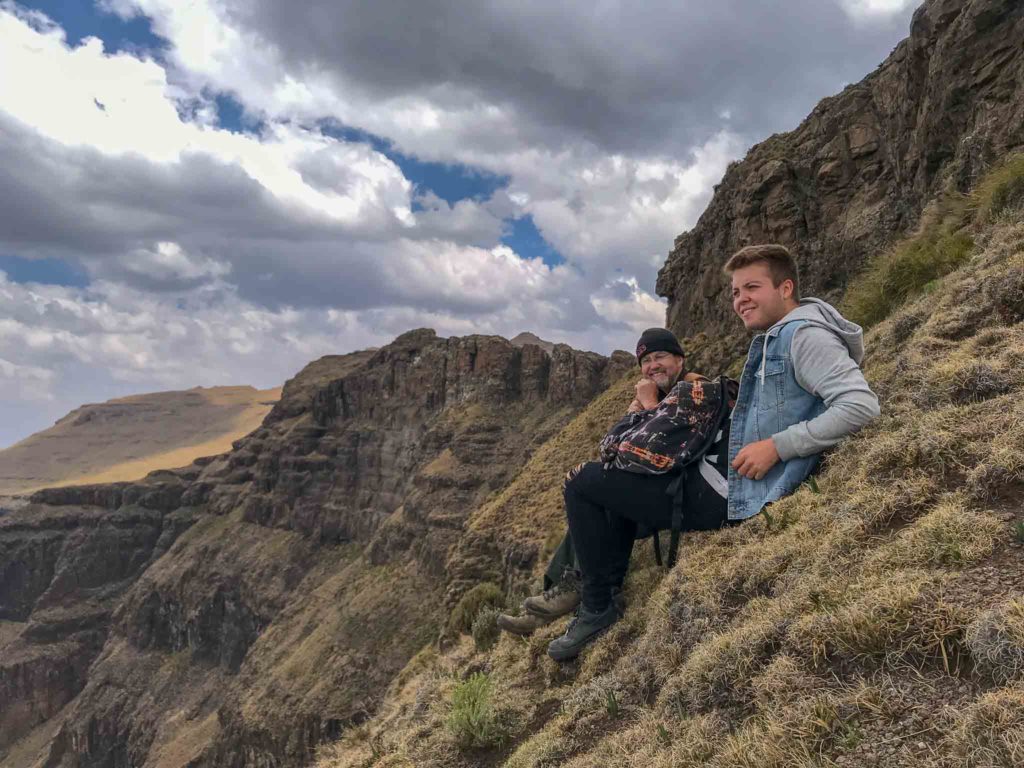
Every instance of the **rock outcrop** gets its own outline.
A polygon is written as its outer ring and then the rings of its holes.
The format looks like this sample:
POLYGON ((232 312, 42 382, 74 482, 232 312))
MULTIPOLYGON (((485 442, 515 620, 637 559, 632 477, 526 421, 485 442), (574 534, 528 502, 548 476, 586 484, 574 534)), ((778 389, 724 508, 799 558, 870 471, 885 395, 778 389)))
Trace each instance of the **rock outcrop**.
POLYGON ((821 102, 795 131, 773 136, 752 148, 743 160, 730 166, 695 228, 679 236, 658 279, 657 292, 669 300, 668 326, 684 337, 705 333, 702 358, 715 363, 737 356, 746 343, 733 316, 722 264, 743 245, 777 241, 791 247, 800 265, 804 294, 835 300, 865 260, 914 228, 925 204, 943 189, 966 191, 992 161, 1024 146, 1024 5, 1017 0, 931 0, 915 12, 909 38, 900 43, 884 63, 862 81, 821 102))
POLYGON ((183 765, 232 767, 304 765, 318 744, 369 716, 390 680, 416 652, 436 638, 452 596, 445 565, 471 511, 510 481, 538 446, 633 364, 628 354, 605 357, 556 344, 550 352, 529 342, 518 347, 499 337, 438 338, 432 331, 418 329, 382 349, 316 360, 290 382, 260 428, 235 443, 233 450, 179 470, 155 472, 141 482, 42 490, 0 516, 0 766, 76 766, 183 765))

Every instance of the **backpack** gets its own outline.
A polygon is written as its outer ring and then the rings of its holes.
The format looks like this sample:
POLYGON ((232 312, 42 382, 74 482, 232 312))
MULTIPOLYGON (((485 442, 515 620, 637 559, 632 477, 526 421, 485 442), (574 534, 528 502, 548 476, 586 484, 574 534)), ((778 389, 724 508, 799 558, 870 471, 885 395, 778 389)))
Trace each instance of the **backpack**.
MULTIPOLYGON (((641 474, 676 474, 667 491, 673 498, 671 533, 667 564, 670 569, 675 563, 682 526, 686 485, 691 482, 706 482, 724 497, 727 487, 729 430, 730 418, 738 393, 738 382, 723 375, 711 380, 679 381, 654 410, 628 415, 611 429, 601 443, 601 456, 606 465, 641 474)), ((656 529, 653 534, 656 562, 662 564, 660 541, 656 529)))

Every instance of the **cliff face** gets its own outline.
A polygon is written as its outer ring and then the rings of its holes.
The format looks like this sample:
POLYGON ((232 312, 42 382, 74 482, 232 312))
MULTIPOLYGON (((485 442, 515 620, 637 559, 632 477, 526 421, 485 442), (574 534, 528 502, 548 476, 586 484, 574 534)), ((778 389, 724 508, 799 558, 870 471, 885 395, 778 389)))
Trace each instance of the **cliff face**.
POLYGON ((634 362, 626 354, 609 358, 556 345, 550 353, 535 345, 516 346, 495 336, 443 340, 427 330, 409 332, 381 350, 321 359, 292 379, 259 430, 236 442, 233 451, 179 470, 153 473, 141 482, 43 490, 0 514, 0 766, 287 766, 307 763, 316 745, 369 715, 392 676, 437 635, 452 593, 446 562, 472 510, 512 478, 538 446, 634 362))
POLYGON ((729 256, 744 245, 778 241, 791 248, 800 266, 804 293, 836 301, 851 276, 871 256, 914 227, 925 203, 947 186, 965 192, 992 160, 1024 146, 1024 4, 1016 0, 932 0, 915 12, 910 34, 876 71, 838 95, 823 100, 795 131, 773 136, 752 148, 743 161, 731 165, 696 226, 679 237, 658 277, 657 292, 669 300, 667 325, 683 337, 704 333, 705 360, 717 364, 740 353, 747 342, 732 314, 728 285, 720 269, 729 256))

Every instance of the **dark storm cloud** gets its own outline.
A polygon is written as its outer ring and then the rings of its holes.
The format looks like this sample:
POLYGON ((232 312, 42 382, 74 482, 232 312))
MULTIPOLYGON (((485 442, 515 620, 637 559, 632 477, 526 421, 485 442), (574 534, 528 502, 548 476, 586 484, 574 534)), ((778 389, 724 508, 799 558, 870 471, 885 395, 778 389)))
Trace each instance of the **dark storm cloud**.
POLYGON ((715 2, 451 2, 447 0, 399 0, 381 3, 323 0, 283 3, 273 0, 229 0, 231 22, 259 35, 277 47, 292 65, 334 73, 344 87, 360 89, 365 97, 381 100, 415 93, 442 108, 457 108, 475 100, 511 107, 523 124, 516 129, 526 143, 553 146, 584 139, 612 152, 678 153, 701 143, 724 123, 719 114, 729 110, 733 129, 745 136, 758 136, 793 127, 817 99, 836 90, 842 83, 859 79, 879 63, 906 29, 909 11, 855 22, 835 0, 791 0, 785 4, 730 0, 715 2))

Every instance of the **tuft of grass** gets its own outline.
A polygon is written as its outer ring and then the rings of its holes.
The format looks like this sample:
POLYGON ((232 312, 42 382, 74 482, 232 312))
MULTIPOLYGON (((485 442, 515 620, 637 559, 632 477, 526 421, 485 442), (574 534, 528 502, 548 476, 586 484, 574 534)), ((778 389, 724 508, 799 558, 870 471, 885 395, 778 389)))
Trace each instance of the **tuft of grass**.
POLYGON ((481 610, 487 607, 498 608, 504 605, 504 594, 498 586, 490 582, 485 582, 470 589, 459 601, 451 611, 448 624, 449 629, 463 633, 468 633, 472 631, 473 624, 481 610))
POLYGON ((984 613, 968 626, 966 633, 966 644, 978 667, 989 672, 994 679, 1004 682, 1024 675, 1024 599, 1012 599, 984 613))
POLYGON ((500 631, 496 624, 496 620, 500 612, 497 608, 488 605, 480 610, 473 621, 471 631, 475 647, 478 652, 485 652, 490 650, 499 639, 500 631))
POLYGON ((1024 205, 1024 153, 1010 156, 988 173, 978 183, 970 195, 970 208, 977 223, 986 224, 995 221, 1002 213, 1024 205))
POLYGON ((932 510, 901 531, 892 544, 878 551, 873 560, 878 566, 891 567, 963 566, 990 554, 1003 527, 992 515, 974 511, 967 508, 962 496, 952 496, 942 501, 932 510))
POLYGON ((965 768, 998 768, 1024 764, 1024 687, 1014 686, 986 693, 960 715, 948 740, 950 756, 957 759, 956 765, 965 768))
POLYGON ((488 675, 479 672, 472 675, 456 687, 452 694, 451 710, 447 722, 447 726, 457 745, 464 749, 487 749, 499 746, 504 742, 506 735, 497 718, 492 700, 492 685, 488 675))
POLYGON ((790 629, 787 640, 793 650, 813 660, 816 665, 823 665, 836 658, 856 661, 871 658, 891 664, 904 659, 937 660, 950 671, 955 661, 950 653, 959 645, 967 623, 961 609, 943 601, 938 582, 924 573, 912 571, 892 571, 871 586, 864 585, 850 601, 834 610, 803 616, 790 629))

